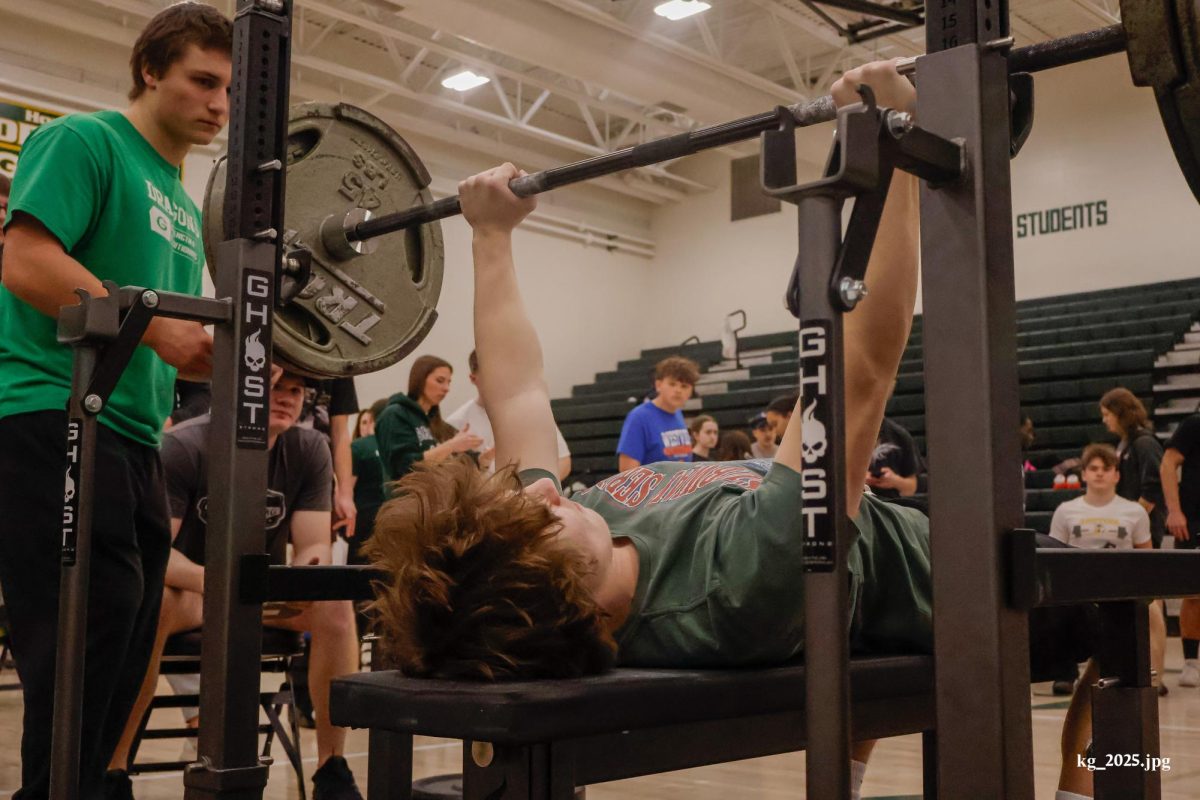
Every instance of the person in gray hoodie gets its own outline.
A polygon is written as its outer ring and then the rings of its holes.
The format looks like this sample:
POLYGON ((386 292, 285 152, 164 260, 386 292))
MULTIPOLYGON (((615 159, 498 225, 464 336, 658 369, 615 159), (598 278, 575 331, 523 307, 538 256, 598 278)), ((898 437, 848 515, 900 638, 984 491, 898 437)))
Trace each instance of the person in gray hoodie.
POLYGON ((397 481, 409 472, 417 461, 438 462, 456 454, 479 448, 483 441, 481 437, 470 432, 468 425, 458 432, 442 419, 439 406, 451 387, 452 366, 437 356, 423 355, 415 361, 410 372, 407 392, 393 395, 376 422, 376 434, 385 482, 397 481))

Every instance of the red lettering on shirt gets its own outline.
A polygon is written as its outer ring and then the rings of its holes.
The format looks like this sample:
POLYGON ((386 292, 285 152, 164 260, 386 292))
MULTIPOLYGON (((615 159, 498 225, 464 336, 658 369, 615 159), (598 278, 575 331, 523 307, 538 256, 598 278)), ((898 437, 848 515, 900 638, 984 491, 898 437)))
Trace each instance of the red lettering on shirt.
POLYGON ((616 502, 630 508, 634 508, 641 504, 649 495, 652 490, 663 480, 664 476, 646 467, 639 467, 619 474, 598 483, 593 487, 607 494, 616 502))
MULTIPOLYGON (((763 482, 760 474, 740 465, 712 464, 683 470, 675 473, 661 490, 655 494, 650 504, 673 501, 690 495, 715 482, 748 490, 755 490, 763 482)), ((632 509, 644 503, 664 479, 665 475, 643 466, 611 477, 594 485, 590 490, 598 490, 606 494, 618 503, 632 509)))
POLYGON ((718 481, 727 486, 734 486, 749 490, 757 488, 762 483, 762 477, 757 473, 744 467, 718 464, 694 468, 676 473, 666 487, 653 498, 652 504, 672 501, 692 494, 704 487, 718 481))

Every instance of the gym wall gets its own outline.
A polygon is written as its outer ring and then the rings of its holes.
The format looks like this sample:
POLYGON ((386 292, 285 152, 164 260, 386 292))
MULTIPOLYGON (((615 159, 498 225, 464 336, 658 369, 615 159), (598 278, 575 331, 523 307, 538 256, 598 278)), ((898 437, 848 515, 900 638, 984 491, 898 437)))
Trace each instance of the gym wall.
MULTIPOLYGON (((518 230, 514 237, 514 250, 525 306, 541 338, 550 393, 554 397, 569 396, 571 385, 591 382, 596 371, 612 368, 619 359, 633 357, 647 342, 644 331, 647 316, 657 313, 645 304, 653 262, 638 256, 618 254, 541 234, 518 230)), ((410 366, 416 356, 429 353, 440 356, 453 363, 454 377, 451 392, 443 403, 443 413, 449 413, 476 393, 468 378, 467 356, 474 345, 472 327, 473 282, 469 226, 459 217, 443 221, 446 261, 438 320, 427 338, 410 357, 388 369, 355 378, 360 401, 365 407, 376 399, 406 389, 410 366)))
MULTIPOLYGON (((555 396, 569 394, 571 384, 589 381, 593 373, 644 347, 645 285, 654 262, 642 256, 615 253, 545 233, 519 232, 516 239, 517 257, 527 304, 542 336, 551 391, 555 396)), ((5 36, 0 45, 0 96, 65 113, 125 107, 128 82, 126 60, 134 34, 112 23, 74 35, 20 16, 4 15, 5 36)), ((436 353, 455 364, 455 384, 444 405, 451 410, 474 394, 467 377, 467 355, 474 345, 471 320, 472 284, 469 229, 460 218, 443 223, 447 257, 437 325, 412 357, 385 371, 360 377, 355 381, 363 404, 405 389, 412 358, 423 353, 436 353)), ((648 204, 593 187, 567 189, 540 198, 539 211, 562 220, 576 221, 648 240, 648 204)), ((457 180, 495 164, 493 159, 471 154, 449 143, 413 134, 394 122, 430 167, 438 197, 454 192, 457 180)), ((211 166, 224 145, 194 152, 184 164, 184 186, 197 203, 201 203, 211 166)), ((297 84, 293 88, 310 99, 333 102, 338 98, 320 87, 297 84)), ((205 290, 211 297, 213 284, 205 275, 205 290)), ((420 115, 420 107, 412 107, 408 113, 420 115)))
MULTIPOLYGON (((517 234, 517 257, 529 309, 542 333, 551 392, 556 397, 643 348, 678 342, 691 335, 716 339, 725 313, 741 307, 749 311, 750 333, 783 330, 794 325, 780 299, 796 252, 794 209, 732 223, 729 219, 729 155, 709 153, 678 164, 677 169, 715 189, 679 204, 656 207, 594 187, 563 190, 541 197, 540 211, 654 241, 654 259, 591 247, 548 234, 522 231, 517 234)), ((1105 200, 1106 225, 1021 238, 1016 243, 1018 294, 1027 297, 1194 275, 1200 235, 1200 213, 1175 166, 1149 92, 1131 87, 1123 55, 1038 76, 1036 130, 1014 166, 1014 213, 1031 213, 1105 200)), ((123 106, 130 32, 115 25, 92 26, 73 35, 19 16, 5 16, 5 41, 0 44, 0 94, 63 111, 123 106)), ((457 381, 445 405, 451 409, 472 395, 466 376, 466 355, 472 347, 469 231, 460 219, 443 224, 447 255, 439 323, 414 355, 435 352, 455 364, 457 381)), ((453 192, 455 180, 491 164, 454 143, 417 135, 396 123, 429 165, 439 194, 453 192)), ((405 388, 410 358, 392 369, 356 380, 363 403, 405 388)), ((827 154, 831 125, 800 131, 803 179, 815 177, 827 154)), ((217 148, 188 157, 184 185, 199 202, 217 148)), ((297 83, 295 88, 323 101, 319 88, 297 83)), ((420 116, 419 106, 405 112, 420 116)))
MULTIPOLYGON (((1034 131, 1013 167, 1014 236, 1017 214, 1069 207, 1071 217, 1086 219, 1086 202, 1106 201, 1107 223, 1099 226, 1096 206, 1092 207, 1093 226, 1015 239, 1016 280, 1018 299, 1197 275, 1200 242, 1200 208, 1186 187, 1167 142, 1151 92, 1131 86, 1125 56, 1119 55, 1038 75, 1034 131)), ((782 213, 729 223, 729 159, 710 153, 689 164, 690 176, 718 186, 716 191, 655 212, 653 228, 657 251, 650 297, 671 297, 678 314, 648 316, 647 343, 666 344, 697 333, 702 339, 716 338, 726 313, 741 307, 749 313, 749 333, 775 332, 795 325, 781 301, 795 256, 796 223, 794 206, 784 205, 782 213)), ((800 156, 808 159, 809 179, 827 156, 831 126, 801 132, 800 156)))

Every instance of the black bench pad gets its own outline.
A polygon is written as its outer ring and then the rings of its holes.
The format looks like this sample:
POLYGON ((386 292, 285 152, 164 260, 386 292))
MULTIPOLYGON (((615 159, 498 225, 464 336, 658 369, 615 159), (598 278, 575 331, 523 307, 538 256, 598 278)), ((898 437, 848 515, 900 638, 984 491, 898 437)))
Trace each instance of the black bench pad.
MULTIPOLYGON (((684 725, 705 721, 804 711, 804 665, 800 663, 770 668, 727 670, 620 669, 589 678, 491 683, 408 678, 394 671, 355 674, 334 680, 331 692, 331 722, 339 726, 388 730, 395 732, 519 745, 671 725, 684 725)), ((910 699, 921 703, 927 698, 932 709, 933 659, 929 655, 856 658, 850 662, 850 680, 853 704, 878 707, 892 700, 910 699)))

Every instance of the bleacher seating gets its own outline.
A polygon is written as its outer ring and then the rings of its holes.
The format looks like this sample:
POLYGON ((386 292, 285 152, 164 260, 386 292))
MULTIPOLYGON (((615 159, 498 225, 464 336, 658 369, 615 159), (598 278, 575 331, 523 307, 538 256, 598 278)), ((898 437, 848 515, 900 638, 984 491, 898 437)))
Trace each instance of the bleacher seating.
MULTIPOLYGON (((1021 404, 1036 425, 1036 449, 1026 454, 1035 465, 1048 466, 1077 455, 1087 442, 1113 440, 1100 423, 1097 403, 1103 392, 1122 385, 1137 394, 1152 412, 1161 407, 1155 421, 1163 435, 1184 415, 1196 410, 1200 393, 1200 278, 1027 300, 1017 303, 1018 354, 1021 404)), ((637 358, 621 361, 616 369, 597 374, 594 383, 572 387, 572 397, 553 400, 553 410, 573 454, 573 474, 568 482, 589 485, 616 472, 616 446, 623 418, 651 389, 654 363, 668 355, 681 353, 698 361, 704 373, 685 415, 703 412, 712 415, 723 429, 741 428, 772 399, 795 390, 797 369, 796 331, 792 330, 740 338, 741 367, 722 361, 719 341, 644 350, 637 358)), ((911 432, 923 450, 925 429, 923 383, 922 318, 917 316, 887 413, 911 432)), ((1056 505, 1079 492, 1052 489, 1053 471, 1041 469, 1026 474, 1027 525, 1045 531, 1056 505)))

